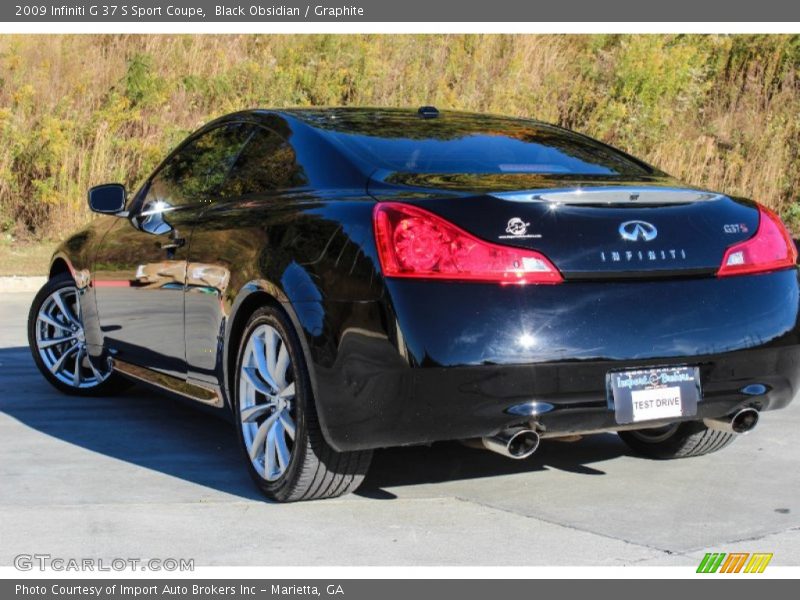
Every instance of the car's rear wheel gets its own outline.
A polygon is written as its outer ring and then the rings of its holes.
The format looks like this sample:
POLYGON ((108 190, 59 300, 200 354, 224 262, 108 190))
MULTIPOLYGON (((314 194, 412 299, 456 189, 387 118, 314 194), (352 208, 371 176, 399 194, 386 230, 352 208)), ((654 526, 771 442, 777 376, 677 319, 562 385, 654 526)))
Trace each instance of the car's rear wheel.
POLYGON ((28 339, 35 363, 48 382, 64 393, 78 395, 100 395, 112 393, 128 383, 112 372, 110 366, 93 359, 88 355, 78 289, 69 275, 61 275, 48 281, 37 294, 31 306, 28 319, 28 339))
POLYGON ((651 458, 662 459, 684 458, 702 455, 718 451, 728 445, 735 439, 736 435, 732 433, 710 429, 700 421, 676 423, 664 427, 617 432, 621 439, 632 449, 638 453, 651 458))
POLYGON ((243 334, 238 354, 235 387, 235 407, 240 444, 245 455, 250 474, 268 498, 281 502, 285 502, 336 497, 354 491, 363 481, 371 459, 372 451, 338 452, 329 446, 322 435, 306 366, 297 337, 286 315, 277 308, 268 305, 258 310, 251 316, 243 334))

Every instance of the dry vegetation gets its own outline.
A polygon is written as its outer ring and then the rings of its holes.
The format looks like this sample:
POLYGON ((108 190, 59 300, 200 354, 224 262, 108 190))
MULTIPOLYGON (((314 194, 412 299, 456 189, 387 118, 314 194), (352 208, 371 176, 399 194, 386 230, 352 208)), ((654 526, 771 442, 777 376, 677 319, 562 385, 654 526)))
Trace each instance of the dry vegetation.
POLYGON ((0 36, 0 228, 8 240, 59 238, 89 218, 84 199, 88 185, 114 180, 137 184, 165 151, 189 131, 216 115, 247 107, 331 105, 412 106, 434 104, 441 107, 529 116, 580 130, 644 158, 685 181, 755 198, 779 210, 796 231, 800 228, 800 79, 800 36, 509 36, 487 35, 445 36, 106 36, 78 36, 0 36))

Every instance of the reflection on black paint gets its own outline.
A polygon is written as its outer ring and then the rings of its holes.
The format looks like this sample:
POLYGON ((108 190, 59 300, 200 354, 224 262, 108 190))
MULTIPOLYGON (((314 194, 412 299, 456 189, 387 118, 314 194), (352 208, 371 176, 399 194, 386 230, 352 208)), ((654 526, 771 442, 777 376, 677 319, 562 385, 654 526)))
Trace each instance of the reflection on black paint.
POLYGON ((309 184, 303 167, 297 163, 295 152, 289 143, 276 133, 264 128, 256 127, 253 131, 246 146, 242 151, 235 163, 228 178, 220 192, 220 196, 233 198, 247 195, 268 193, 277 190, 301 187, 309 184))

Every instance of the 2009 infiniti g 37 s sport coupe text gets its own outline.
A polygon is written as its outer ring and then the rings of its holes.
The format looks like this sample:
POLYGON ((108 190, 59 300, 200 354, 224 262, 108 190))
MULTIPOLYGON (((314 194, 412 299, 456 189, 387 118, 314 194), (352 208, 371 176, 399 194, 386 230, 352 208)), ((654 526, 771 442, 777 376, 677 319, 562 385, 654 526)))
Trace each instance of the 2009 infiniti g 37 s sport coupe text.
POLYGON ((760 411, 786 407, 800 385, 799 295, 796 247, 778 217, 756 202, 685 186, 639 160, 582 135, 534 121, 423 109, 417 110, 349 109, 267 110, 236 113, 207 124, 175 149, 130 199, 121 184, 102 185, 88 191, 91 209, 107 215, 66 240, 53 255, 49 281, 35 298, 29 317, 29 339, 36 365, 51 384, 70 394, 109 394, 131 378, 220 411, 234 421, 247 468, 267 497, 281 501, 333 497, 354 490, 364 478, 374 448, 462 439, 516 459, 532 455, 541 439, 614 431, 639 454, 659 458, 688 457, 716 451, 756 425, 760 411))

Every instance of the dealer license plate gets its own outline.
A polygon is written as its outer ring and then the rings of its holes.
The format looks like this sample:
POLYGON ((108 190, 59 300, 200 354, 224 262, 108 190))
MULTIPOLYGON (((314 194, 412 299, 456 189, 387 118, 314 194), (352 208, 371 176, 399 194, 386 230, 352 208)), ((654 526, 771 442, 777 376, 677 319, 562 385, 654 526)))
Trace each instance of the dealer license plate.
POLYGON ((672 419, 696 415, 697 411, 697 403, 701 397, 699 371, 698 367, 667 367, 663 368, 610 372, 607 377, 609 392, 609 402, 615 413, 616 422, 621 424, 672 419))

